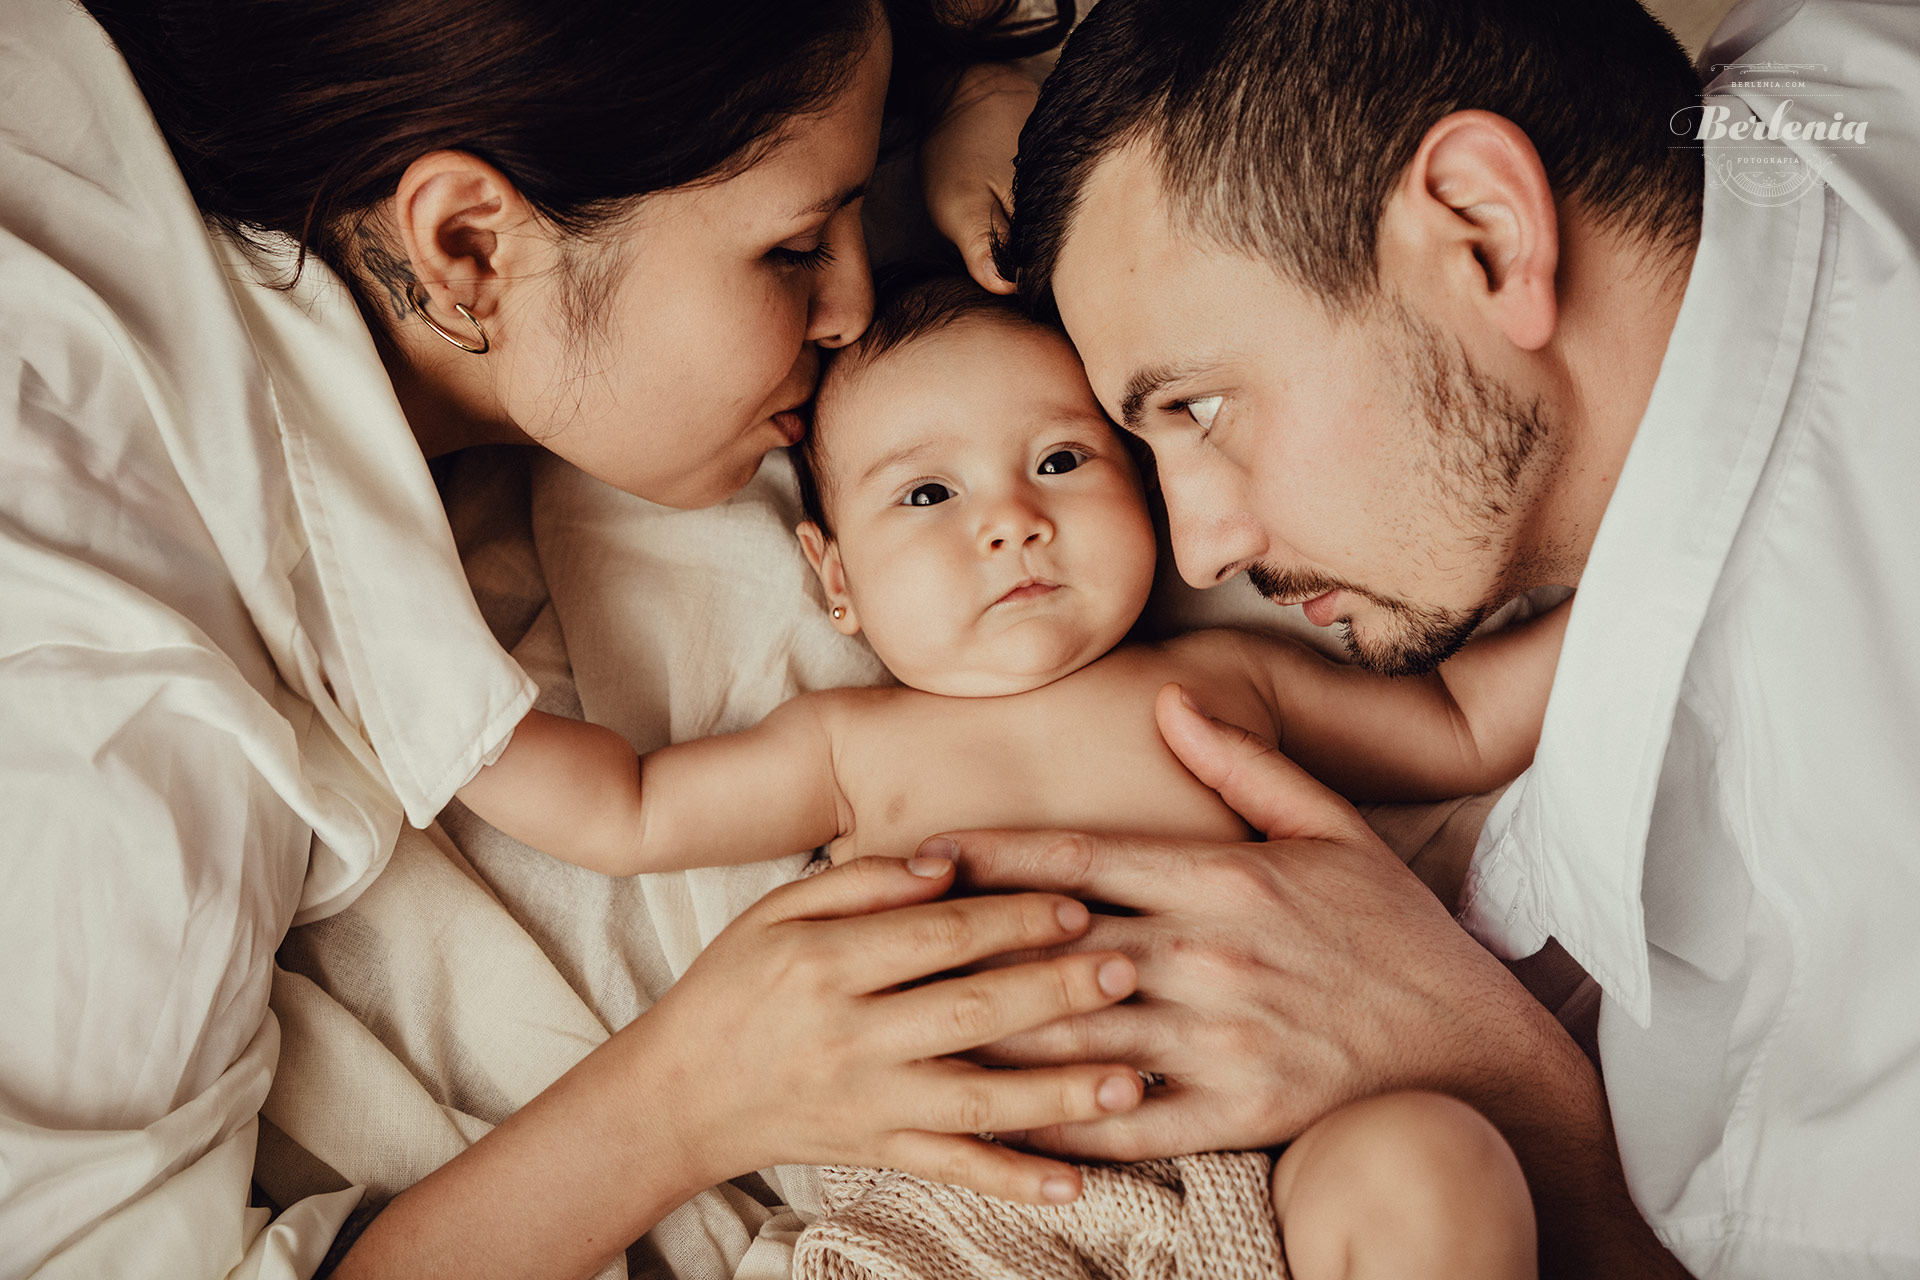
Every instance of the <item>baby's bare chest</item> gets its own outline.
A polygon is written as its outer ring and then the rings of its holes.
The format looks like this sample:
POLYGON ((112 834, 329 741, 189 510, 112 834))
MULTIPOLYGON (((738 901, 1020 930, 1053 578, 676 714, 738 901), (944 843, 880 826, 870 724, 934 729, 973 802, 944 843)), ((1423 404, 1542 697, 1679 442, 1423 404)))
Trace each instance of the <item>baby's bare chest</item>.
POLYGON ((836 752, 836 773, 853 818, 851 830, 831 847, 835 862, 868 855, 907 856, 922 839, 939 832, 980 828, 1045 828, 1192 839, 1239 840, 1251 835, 1237 815, 1186 770, 1163 741, 1154 721, 1153 701, 1164 680, 1152 668, 1082 673, 1044 689, 1004 698, 954 699, 901 692, 852 721, 836 752))

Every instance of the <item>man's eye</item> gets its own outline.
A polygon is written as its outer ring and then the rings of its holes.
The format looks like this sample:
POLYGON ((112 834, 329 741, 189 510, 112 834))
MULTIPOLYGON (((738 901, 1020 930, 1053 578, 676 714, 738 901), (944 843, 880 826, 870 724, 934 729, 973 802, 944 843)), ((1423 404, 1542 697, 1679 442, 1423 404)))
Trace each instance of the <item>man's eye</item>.
POLYGON ((1223 397, 1216 395, 1188 401, 1182 406, 1189 415, 1203 430, 1211 428, 1223 401, 1223 397))
POLYGON ((916 486, 905 498, 905 505, 922 506, 936 505, 946 501, 955 495, 946 485, 934 481, 916 486))
POLYGON ((1055 475, 1064 474, 1077 468, 1084 460, 1082 455, 1073 450, 1062 449, 1054 452, 1045 457, 1038 466, 1038 473, 1042 475, 1055 475))

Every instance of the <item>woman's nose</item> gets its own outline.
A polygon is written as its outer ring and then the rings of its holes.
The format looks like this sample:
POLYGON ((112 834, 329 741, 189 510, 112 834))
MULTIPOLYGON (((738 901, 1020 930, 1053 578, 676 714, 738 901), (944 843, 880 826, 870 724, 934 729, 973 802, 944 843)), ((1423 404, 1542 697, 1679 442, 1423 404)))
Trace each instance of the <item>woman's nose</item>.
POLYGON ((850 344, 862 334, 873 316, 873 290, 864 236, 856 216, 850 234, 843 236, 833 246, 836 258, 819 272, 809 309, 807 339, 824 348, 839 348, 850 344))
POLYGON ((1024 495, 1013 495, 1002 499, 991 508, 979 530, 979 544, 982 552, 987 554, 1034 545, 1047 545, 1053 540, 1055 528, 1042 506, 1024 495))

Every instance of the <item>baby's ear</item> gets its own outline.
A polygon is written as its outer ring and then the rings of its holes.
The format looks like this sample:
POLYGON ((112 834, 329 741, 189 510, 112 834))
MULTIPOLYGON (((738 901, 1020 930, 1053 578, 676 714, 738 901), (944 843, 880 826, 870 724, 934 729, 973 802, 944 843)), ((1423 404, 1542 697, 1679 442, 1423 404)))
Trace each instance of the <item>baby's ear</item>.
POLYGON ((831 622, 837 631, 850 636, 859 633, 860 625, 847 589, 847 581, 838 544, 812 521, 805 521, 796 526, 796 533, 807 559, 820 581, 828 602, 831 622))

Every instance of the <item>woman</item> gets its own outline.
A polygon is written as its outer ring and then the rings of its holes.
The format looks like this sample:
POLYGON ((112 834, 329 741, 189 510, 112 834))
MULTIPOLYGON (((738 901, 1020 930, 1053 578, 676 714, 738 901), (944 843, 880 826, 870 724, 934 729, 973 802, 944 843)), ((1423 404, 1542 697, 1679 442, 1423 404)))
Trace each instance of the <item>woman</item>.
MULTIPOLYGON (((278 1048, 266 1000, 272 953, 289 924, 338 911, 376 874, 403 818, 422 826, 512 732, 533 690, 481 625, 430 482, 425 459, 482 441, 538 442, 620 488, 669 504, 711 504, 743 485, 767 450, 796 439, 818 352, 859 334, 869 307, 859 214, 897 46, 921 61, 938 28, 903 2, 889 20, 870 1, 532 5, 511 0, 216 0, 91 6, 127 63, 63 0, 26 0, 0 22, 0 370, 17 395, 0 413, 0 805, 17 848, 0 901, 0 1027, 0 1272, 310 1275, 352 1207, 352 1195, 302 1201, 269 1230, 245 1202, 258 1114, 278 1048)), ((939 902, 952 868, 923 859, 854 866, 787 887, 736 921, 666 998, 485 1139, 387 1206, 338 1261, 337 1275, 586 1275, 698 1188, 777 1162, 881 1162, 1031 1200, 1071 1198, 1072 1169, 968 1137, 1092 1116, 1116 1065, 986 1074, 927 1059, 1117 999, 1093 980, 1102 952, 923 985, 913 981, 997 952, 1056 944, 1083 930, 1085 909, 1047 894, 939 902)), ((991 184, 934 176, 948 222, 982 219, 991 184)))

